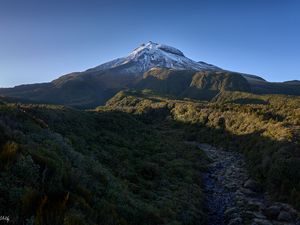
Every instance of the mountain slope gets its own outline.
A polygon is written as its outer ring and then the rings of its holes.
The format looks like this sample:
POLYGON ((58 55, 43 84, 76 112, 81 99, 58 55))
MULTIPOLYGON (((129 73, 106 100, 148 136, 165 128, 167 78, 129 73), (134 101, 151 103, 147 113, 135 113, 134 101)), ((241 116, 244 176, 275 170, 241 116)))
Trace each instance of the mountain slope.
MULTIPOLYGON (((227 71, 215 66, 201 61, 197 62, 188 58, 179 50, 173 47, 151 42, 149 42, 138 47, 126 57, 116 59, 82 72, 71 73, 60 77, 52 82, 39 84, 23 85, 12 88, 4 88, 0 89, 0 96, 6 96, 28 100, 34 102, 60 104, 86 108, 104 104, 108 99, 121 90, 138 87, 150 88, 170 94, 174 94, 178 97, 190 97, 210 99, 220 91, 224 90, 239 91, 252 91, 256 93, 272 93, 281 94, 300 95, 300 83, 296 81, 283 83, 270 83, 257 76, 227 71), (153 68, 165 69, 170 71, 169 77, 165 79, 156 80, 153 76, 153 68), (192 76, 192 74, 198 72, 205 72, 209 75, 202 75, 192 76), (152 74, 151 78, 142 76, 148 71, 152 74)), ((160 72, 164 73, 162 69, 156 72, 160 72)))
POLYGON ((150 89, 158 93, 176 96, 182 98, 186 97, 191 98, 205 100, 210 100, 222 91, 241 91, 250 92, 251 88, 247 81, 244 77, 237 73, 230 72, 224 71, 201 71, 181 70, 167 69, 157 68, 153 68, 144 74, 144 79, 137 83, 136 88, 141 90, 144 89, 150 89))
POLYGON ((300 82, 298 81, 275 82, 269 82, 262 80, 257 80, 251 79, 253 80, 248 80, 248 81, 252 88, 253 93, 262 94, 279 94, 296 95, 300 95, 300 82))
MULTIPOLYGON (((153 116, 157 116, 156 112, 162 111, 164 108, 168 108, 170 115, 167 121, 175 121, 188 125, 192 129, 184 129, 183 131, 186 136, 187 140, 194 141, 198 140, 203 143, 212 143, 234 151, 243 152, 247 159, 248 167, 252 175, 256 176, 262 183, 266 189, 275 200, 289 202, 300 208, 300 156, 299 152, 300 146, 300 113, 299 109, 300 101, 300 97, 279 95, 257 95, 249 93, 237 92, 223 92, 215 98, 215 101, 208 103, 196 101, 169 99, 165 96, 157 95, 150 92, 125 91, 119 93, 107 102, 106 107, 113 109, 140 115, 144 114, 148 117, 153 116), (194 125, 198 126, 193 128, 194 125)), ((157 126, 162 127, 161 120, 157 126)))
POLYGON ((119 91, 133 86, 142 79, 143 73, 154 67, 169 68, 179 70, 191 70, 195 71, 204 70, 220 70, 219 68, 202 62, 198 63, 188 58, 178 49, 168 46, 151 42, 149 42, 137 48, 126 57, 120 58, 103 64, 94 68, 82 72, 78 72, 65 75, 49 83, 16 86, 18 87, 0 89, 0 95, 28 99, 35 102, 62 104, 80 107, 91 107, 103 104, 112 96, 119 91))
POLYGON ((105 111, 97 112, 77 110, 62 106, 11 104, 2 104, 0 108, 0 214, 9 216, 10 222, 5 224, 68 225, 78 225, 111 224, 133 225, 146 224, 150 225, 165 224, 205 224, 204 203, 201 180, 201 174, 204 170, 207 161, 202 153, 196 148, 185 144, 182 135, 174 132, 170 135, 145 123, 133 115, 119 112, 105 111))
POLYGON ((132 64, 132 66, 128 68, 122 68, 120 71, 124 73, 141 74, 149 70, 154 67, 166 68, 170 68, 178 70, 215 70, 221 68, 202 62, 197 62, 192 60, 188 58, 179 50, 173 47, 165 45, 154 43, 150 41, 149 43, 143 44, 126 57, 117 59, 94 68, 87 71, 101 71, 118 67, 123 65, 132 64))

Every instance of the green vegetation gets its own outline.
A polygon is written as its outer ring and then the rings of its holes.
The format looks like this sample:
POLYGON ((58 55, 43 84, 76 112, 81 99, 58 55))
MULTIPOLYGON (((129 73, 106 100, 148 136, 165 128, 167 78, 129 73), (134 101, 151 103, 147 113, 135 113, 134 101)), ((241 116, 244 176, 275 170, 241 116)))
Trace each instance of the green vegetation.
POLYGON ((184 144, 183 136, 179 133, 153 126, 150 120, 143 120, 133 115, 121 112, 101 111, 82 111, 60 106, 2 104, 0 110, 0 215, 8 215, 14 224, 60 225, 91 224, 156 224, 195 224, 204 223, 205 217, 203 210, 203 197, 201 179, 201 172, 205 169, 206 159, 197 148, 184 144))
POLYGON ((153 68, 144 74, 144 79, 140 80, 135 86, 136 89, 139 90, 149 89, 157 93, 165 95, 172 95, 177 97, 175 98, 183 98, 185 97, 202 100, 210 100, 217 95, 221 91, 245 91, 250 92, 251 88, 247 81, 243 76, 238 73, 221 71, 216 72, 214 71, 206 71, 200 72, 185 70, 176 70, 161 68, 153 68))
POLYGON ((22 223, 42 225, 66 224, 70 225, 81 224, 205 224, 204 195, 202 191, 201 174, 205 169, 207 161, 205 155, 195 147, 185 144, 185 141, 194 141, 205 142, 242 152, 246 155, 250 172, 264 185, 274 199, 291 203, 300 209, 300 156, 299 151, 300 129, 300 98, 276 95, 257 95, 240 92, 221 92, 210 103, 187 99, 179 100, 173 99, 169 96, 156 95, 149 90, 120 92, 107 102, 106 106, 99 107, 95 110, 83 111, 61 106, 2 103, 0 109, 0 215, 9 215, 17 225, 22 223))
POLYGON ((281 82, 277 83, 268 82, 257 76, 222 70, 209 70, 203 71, 183 70, 179 70, 167 68, 152 68, 144 73, 131 74, 129 68, 136 67, 130 63, 106 70, 99 70, 90 69, 83 72, 77 72, 68 74, 60 77, 52 82, 17 86, 13 88, 0 88, 0 99, 5 96, 7 102, 16 102, 42 104, 62 104, 82 109, 93 108, 104 104, 118 92, 127 88, 140 90, 149 89, 161 95, 172 95, 178 99, 189 98, 209 101, 217 95, 224 91, 235 91, 248 92, 262 94, 286 94, 300 96, 300 81, 281 82))
POLYGON ((139 115, 146 118, 160 112, 168 113, 169 122, 169 126, 180 126, 177 132, 182 132, 187 140, 206 142, 244 153, 247 157, 249 169, 253 175, 259 180, 272 195, 273 199, 289 202, 300 208, 300 155, 299 151, 300 147, 300 98, 278 95, 267 95, 263 96, 239 92, 223 92, 214 98, 214 102, 201 102, 186 100, 171 100, 166 98, 158 97, 148 92, 121 92, 108 102, 106 108, 119 110, 139 115))

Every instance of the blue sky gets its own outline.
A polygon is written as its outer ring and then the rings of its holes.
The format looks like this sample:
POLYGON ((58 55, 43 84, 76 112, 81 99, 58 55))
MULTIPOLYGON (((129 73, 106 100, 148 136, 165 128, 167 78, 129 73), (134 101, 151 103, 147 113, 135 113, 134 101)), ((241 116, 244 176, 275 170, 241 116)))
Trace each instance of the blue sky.
POLYGON ((0 87, 6 87, 21 84, 51 81, 61 75, 75 71, 81 71, 118 57, 124 56, 142 43, 150 41, 167 44, 176 47, 184 52, 189 58, 214 64, 225 69, 260 75, 270 81, 278 81, 300 79, 300 0, 215 0, 199 1, 155 0, 150 1, 142 0, 97 0, 0 0, 0 87))

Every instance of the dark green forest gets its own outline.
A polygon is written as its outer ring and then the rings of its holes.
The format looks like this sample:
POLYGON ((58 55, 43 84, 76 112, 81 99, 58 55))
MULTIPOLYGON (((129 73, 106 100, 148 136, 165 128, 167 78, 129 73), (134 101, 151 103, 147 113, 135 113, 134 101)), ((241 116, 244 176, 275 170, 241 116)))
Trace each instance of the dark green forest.
POLYGON ((245 154, 250 172, 265 188, 271 194, 274 199, 290 203, 299 209, 300 207, 300 98, 295 96, 273 95, 256 95, 248 93, 238 92, 223 92, 215 97, 212 102, 202 102, 189 99, 179 100, 171 99, 166 96, 165 97, 157 96, 149 91, 142 92, 121 92, 109 101, 104 109, 118 110, 149 118, 156 117, 157 112, 166 113, 170 126, 179 126, 177 132, 182 134, 185 140, 203 142, 208 143, 245 154))
POLYGON ((228 149, 244 153, 252 176, 263 185, 264 189, 270 193, 274 199, 289 203, 300 209, 300 98, 277 95, 257 95, 240 92, 222 92, 209 102, 186 99, 177 100, 170 96, 159 96, 149 91, 122 91, 109 100, 106 105, 91 110, 81 110, 63 106, 7 102, 4 98, 0 103, 0 215, 9 215, 14 224, 60 225, 93 224, 152 224, 189 225, 206 223, 205 203, 201 175, 206 170, 206 166, 209 161, 200 149, 184 143, 188 141, 205 142, 228 149))

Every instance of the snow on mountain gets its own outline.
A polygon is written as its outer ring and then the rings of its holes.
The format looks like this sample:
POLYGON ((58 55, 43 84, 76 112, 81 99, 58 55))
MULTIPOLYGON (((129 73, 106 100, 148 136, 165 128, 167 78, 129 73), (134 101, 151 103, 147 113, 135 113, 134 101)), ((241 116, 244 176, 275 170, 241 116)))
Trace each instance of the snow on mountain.
POLYGON ((99 71, 116 68, 120 67, 121 71, 128 74, 140 74, 145 72, 152 68, 157 67, 164 68, 168 68, 180 70, 194 70, 198 71, 205 70, 221 70, 217 67, 203 62, 197 62, 192 60, 188 58, 179 50, 173 47, 161 44, 155 43, 150 41, 149 43, 143 44, 137 48, 126 57, 116 59, 101 65, 89 70, 90 71, 99 71))

